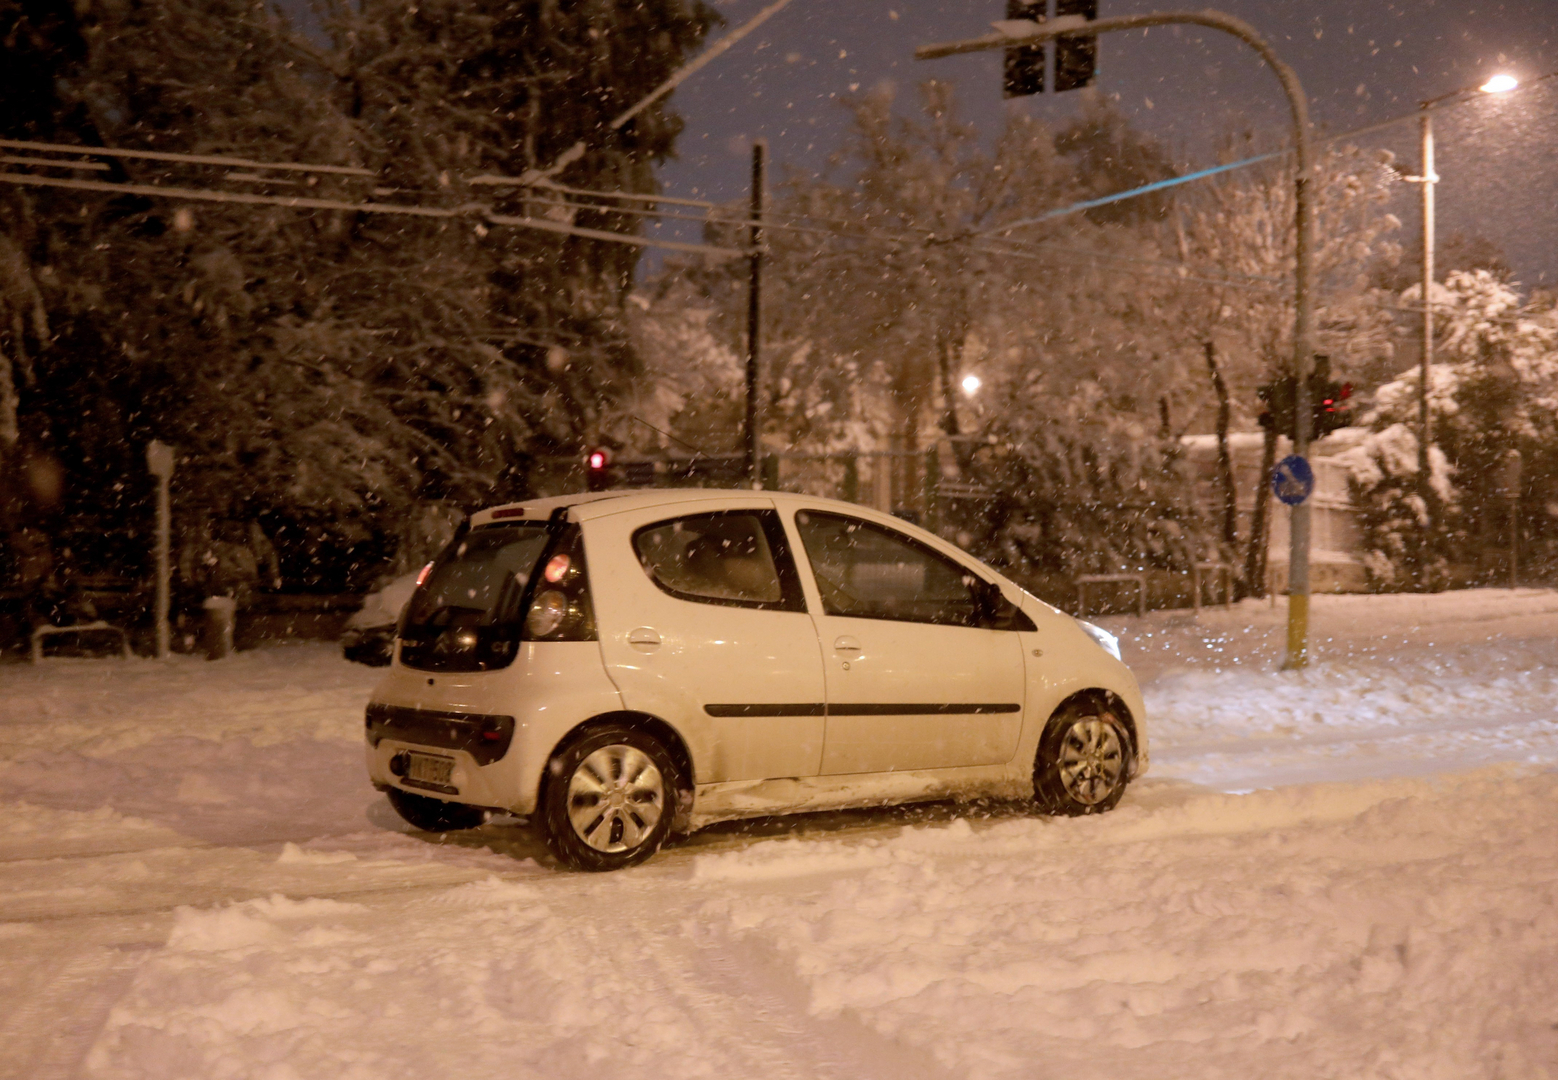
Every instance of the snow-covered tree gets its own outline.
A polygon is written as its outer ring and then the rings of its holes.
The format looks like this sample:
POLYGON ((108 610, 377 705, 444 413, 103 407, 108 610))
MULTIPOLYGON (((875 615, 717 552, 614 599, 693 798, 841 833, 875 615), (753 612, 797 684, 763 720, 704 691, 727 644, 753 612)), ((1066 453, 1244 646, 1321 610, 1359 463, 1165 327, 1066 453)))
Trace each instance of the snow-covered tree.
MULTIPOLYGON (((181 449, 180 493, 205 516, 288 520, 300 529, 343 529, 342 544, 420 520, 414 503, 477 502, 526 493, 531 456, 572 450, 595 435, 602 410, 628 389, 636 366, 621 309, 637 249, 455 219, 438 220, 73 194, 0 192, 0 311, 0 442, 13 409, 20 441, 41 446, 63 462, 70 513, 136 514, 145 499, 141 446, 155 436, 181 449), (124 479, 106 500, 87 485, 103 475, 124 479), (33 330, 32 291, 40 295, 49 332, 33 330)), ((107 0, 55 7, 45 33, 0 5, 4 59, 47 60, 57 100, 5 118, 7 133, 56 141, 367 168, 374 180, 304 174, 277 180, 173 172, 168 164, 133 159, 111 167, 119 178, 389 201, 453 207, 494 193, 465 185, 477 173, 519 174, 582 141, 588 151, 557 176, 564 184, 644 193, 653 190, 652 166, 668 154, 680 123, 664 101, 615 133, 604 122, 673 72, 717 18, 700 0, 604 1, 583 6, 513 0, 410 5, 321 3, 318 30, 303 35, 264 0, 173 0, 153 5, 107 0)), ((637 220, 563 208, 582 224, 632 231, 637 220)))
MULTIPOLYGON (((1551 561, 1558 538, 1553 515, 1558 506, 1558 315, 1550 299, 1526 300, 1514 285, 1490 270, 1454 271, 1434 287, 1436 354, 1429 389, 1433 507, 1423 503, 1417 479, 1419 370, 1411 367, 1377 390, 1368 422, 1375 435, 1348 454, 1365 512, 1366 537, 1374 554, 1371 569, 1380 585, 1416 584, 1429 588, 1444 581, 1452 564, 1477 565, 1491 549, 1508 545, 1509 504, 1500 479, 1507 452, 1518 451, 1523 459, 1523 542, 1535 548, 1527 555, 1539 561, 1551 561), (1423 533, 1430 521, 1438 527, 1431 536, 1423 533)), ((1404 307, 1420 305, 1420 286, 1411 286, 1401 295, 1404 307)))

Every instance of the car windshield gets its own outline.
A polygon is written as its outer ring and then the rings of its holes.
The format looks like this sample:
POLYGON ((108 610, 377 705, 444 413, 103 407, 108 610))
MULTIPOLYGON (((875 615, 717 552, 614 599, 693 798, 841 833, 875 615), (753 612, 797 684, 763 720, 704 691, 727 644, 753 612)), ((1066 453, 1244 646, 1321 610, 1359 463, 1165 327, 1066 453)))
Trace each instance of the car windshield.
POLYGON ((507 525, 474 529, 437 560, 427 581, 412 595, 399 634, 406 644, 401 658, 414 666, 479 670, 508 660, 505 649, 517 635, 522 613, 519 608, 531 576, 550 539, 545 525, 507 525))

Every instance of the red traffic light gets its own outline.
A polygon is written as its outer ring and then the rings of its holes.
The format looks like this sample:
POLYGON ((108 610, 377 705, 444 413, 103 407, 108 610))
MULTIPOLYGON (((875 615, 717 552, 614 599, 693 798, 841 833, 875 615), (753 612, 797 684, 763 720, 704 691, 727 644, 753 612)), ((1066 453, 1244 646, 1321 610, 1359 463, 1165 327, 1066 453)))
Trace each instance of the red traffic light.
POLYGON ((587 456, 586 461, 588 468, 593 471, 597 471, 605 469, 609 463, 609 457, 605 450, 600 449, 596 449, 589 452, 587 456))

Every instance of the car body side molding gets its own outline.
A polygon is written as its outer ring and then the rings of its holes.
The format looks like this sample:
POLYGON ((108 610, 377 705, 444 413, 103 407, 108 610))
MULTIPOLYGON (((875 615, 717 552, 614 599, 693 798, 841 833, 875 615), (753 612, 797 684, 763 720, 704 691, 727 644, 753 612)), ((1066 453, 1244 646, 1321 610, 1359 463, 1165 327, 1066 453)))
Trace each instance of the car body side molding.
POLYGON ((863 704, 843 703, 827 705, 820 703, 782 703, 778 704, 707 704, 703 709, 710 717, 857 716, 931 715, 981 715, 1015 713, 1023 709, 1019 703, 867 703, 863 704))
POLYGON ((746 704, 708 704, 704 706, 705 713, 712 717, 814 717, 826 715, 826 707, 823 702, 810 703, 746 704))

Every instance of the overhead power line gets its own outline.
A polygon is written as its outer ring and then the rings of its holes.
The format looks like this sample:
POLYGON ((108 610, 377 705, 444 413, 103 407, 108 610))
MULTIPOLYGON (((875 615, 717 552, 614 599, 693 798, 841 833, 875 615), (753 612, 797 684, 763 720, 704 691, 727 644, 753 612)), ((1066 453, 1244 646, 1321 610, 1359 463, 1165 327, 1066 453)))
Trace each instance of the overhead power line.
POLYGON ((444 219, 468 218, 489 224, 518 227, 597 240, 727 258, 744 256, 745 252, 737 248, 659 239, 579 226, 543 218, 496 213, 484 204, 467 204, 453 208, 432 207, 378 202, 357 202, 301 196, 275 196, 153 184, 124 183, 44 176, 0 171, 0 182, 21 186, 65 189, 214 203, 273 206, 296 209, 314 209, 444 219))
MULTIPOLYGON (((265 162, 239 157, 73 145, 0 139, 0 148, 70 154, 85 157, 107 157, 158 161, 171 163, 211 165, 266 170, 297 171, 372 178, 378 175, 367 169, 345 166, 288 162, 265 162)), ((64 160, 50 164, 65 165, 64 160)))

